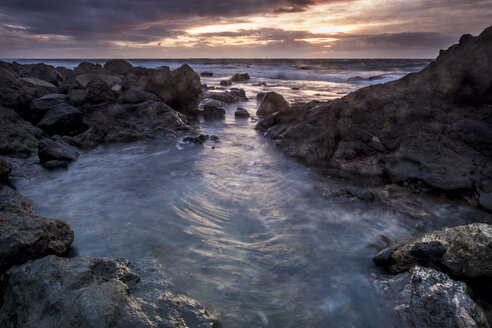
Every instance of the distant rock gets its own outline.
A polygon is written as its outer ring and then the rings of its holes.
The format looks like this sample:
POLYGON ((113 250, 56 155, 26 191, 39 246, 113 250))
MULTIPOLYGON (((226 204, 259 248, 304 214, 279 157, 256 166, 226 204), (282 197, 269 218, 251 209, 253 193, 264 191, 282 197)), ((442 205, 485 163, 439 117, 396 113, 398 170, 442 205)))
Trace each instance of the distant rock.
POLYGON ((104 69, 104 67, 99 64, 95 64, 88 62, 81 62, 75 69, 74 67, 74 71, 77 75, 81 74, 96 73, 108 74, 108 71, 104 69))
POLYGON ((284 111, 289 110, 290 107, 287 101, 279 94, 275 92, 267 92, 263 98, 260 106, 256 114, 260 116, 264 116, 272 114, 276 112, 280 112, 284 111))
POLYGON ((13 266, 22 264, 30 260, 36 259, 51 254, 61 254, 65 253, 73 240, 74 236, 73 232, 67 223, 56 220, 48 219, 19 212, 0 212, 0 243, 2 246, 0 249, 0 272, 3 272, 13 266))
POLYGON ((420 236, 401 241, 381 251, 374 257, 373 261, 376 265, 385 267, 390 271, 395 273, 405 271, 417 264, 430 267, 460 277, 487 277, 492 278, 492 226, 480 222, 468 225, 454 227, 426 233, 420 236))
POLYGON ((250 77, 248 73, 235 73, 230 79, 231 82, 240 82, 245 81, 250 79, 250 77))
POLYGON ((123 259, 114 260, 106 258, 97 258, 79 257, 68 259, 52 256, 48 256, 40 260, 32 261, 8 271, 4 283, 4 291, 0 316, 0 327, 31 327, 44 328, 53 327, 54 322, 58 327, 71 327, 75 328, 92 327, 108 328, 113 327, 170 327, 181 328, 185 327, 208 328, 216 326, 214 321, 204 308, 194 301, 184 296, 172 293, 170 285, 154 263, 144 263, 137 266, 123 259))
POLYGON ((120 74, 125 74, 129 72, 130 72, 133 67, 131 64, 124 60, 120 59, 114 59, 116 60, 111 60, 107 62, 104 64, 104 68, 105 68, 113 73, 120 74))
POLYGON ((249 118, 250 116, 249 112, 245 109, 240 107, 238 107, 235 112, 234 114, 236 118, 249 118))
POLYGON ((83 132, 87 130, 88 126, 84 119, 83 113, 76 108, 67 104, 58 104, 46 113, 37 125, 37 126, 50 135, 75 135, 83 132))
POLYGON ((245 89, 232 88, 228 91, 220 92, 208 92, 204 93, 204 97, 209 99, 213 99, 226 103, 233 103, 241 101, 247 101, 246 94, 244 90, 245 89))
POLYGON ((214 74, 212 72, 204 71, 205 72, 201 72, 200 75, 202 77, 212 77, 214 74))
POLYGON ((200 105, 201 110, 201 114, 204 118, 209 120, 224 119, 225 117, 225 110, 224 105, 222 102, 212 99, 205 99, 200 105))
POLYGON ((220 83, 221 86, 228 86, 232 85, 232 82, 229 80, 221 80, 220 83))
POLYGON ((403 327, 417 328, 421 327, 434 328, 489 328, 485 313, 470 297, 467 292, 467 287, 465 283, 452 280, 445 274, 430 268, 416 266, 406 273, 400 274, 390 279, 377 281, 376 286, 381 296, 393 304, 393 310, 402 320, 403 327))

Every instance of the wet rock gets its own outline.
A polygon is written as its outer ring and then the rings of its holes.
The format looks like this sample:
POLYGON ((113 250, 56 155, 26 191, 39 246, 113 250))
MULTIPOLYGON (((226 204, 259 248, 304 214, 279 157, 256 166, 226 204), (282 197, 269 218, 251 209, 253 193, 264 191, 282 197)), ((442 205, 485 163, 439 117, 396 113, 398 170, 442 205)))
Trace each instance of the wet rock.
POLYGON ((12 165, 4 159, 0 158, 0 183, 4 183, 8 180, 8 176, 9 176, 12 170, 12 165))
POLYGON ((230 79, 231 82, 242 82, 250 79, 250 77, 248 73, 235 73, 230 79))
POLYGON ((40 128, 49 135, 75 135, 83 132, 87 130, 88 126, 84 119, 84 115, 76 108, 67 104, 58 104, 46 113, 37 125, 40 128))
POLYGON ((228 86, 232 85, 232 82, 229 80, 221 80, 220 83, 221 86, 228 86))
POLYGON ((131 64, 124 60, 120 59, 115 59, 117 60, 111 60, 107 62, 104 64, 104 68, 112 72, 112 73, 121 74, 125 74, 129 72, 133 67, 131 64))
POLYGON ((158 98, 154 94, 147 92, 141 88, 137 87, 131 87, 131 88, 125 91, 118 99, 118 103, 125 104, 135 104, 143 102, 152 101, 158 101, 158 98))
POLYGON ((374 194, 369 190, 363 188, 352 186, 350 186, 343 189, 347 192, 346 193, 363 201, 368 202, 373 202, 376 198, 374 194))
POLYGON ((200 105, 201 110, 201 114, 204 118, 209 120, 224 119, 225 117, 225 110, 224 105, 222 102, 212 99, 205 99, 200 105))
POLYGON ((419 236, 398 242, 388 248, 384 249, 374 257, 373 262, 377 265, 386 267, 390 271, 395 273, 405 271, 417 264, 434 268, 458 277, 492 277, 492 226, 481 223, 475 223, 469 225, 446 228, 439 231, 432 231, 419 236))
POLYGON ((26 119, 33 124, 38 123, 41 118, 52 108, 60 104, 67 103, 68 99, 67 95, 63 94, 49 94, 42 97, 35 99, 31 102, 30 110, 26 113, 26 119))
POLYGON ((261 102, 265 96, 265 93, 263 92, 259 92, 258 94, 257 92, 256 99, 256 100, 261 102))
POLYGON ((290 107, 287 101, 279 94, 275 92, 267 92, 263 98, 260 106, 256 114, 262 116, 270 115, 276 112, 287 111, 290 107))
POLYGON ((201 72, 200 75, 202 77, 212 77, 213 75, 213 73, 212 72, 204 71, 205 72, 201 72))
POLYGON ((19 212, 0 212, 0 243, 2 246, 0 249, 0 272, 3 272, 13 266, 22 264, 30 260, 39 258, 51 254, 61 254, 65 253, 73 240, 74 236, 73 232, 68 224, 60 221, 30 215, 19 212))
POLYGON ((465 283, 452 280, 445 274, 430 268, 415 266, 408 272, 398 275, 393 278, 376 282, 376 286, 381 296, 389 300, 393 305, 393 311, 402 319, 404 327, 421 327, 436 328, 451 327, 455 328, 476 327, 489 327, 485 313, 470 297, 467 292, 467 287, 465 283))
POLYGON ((45 139, 39 143, 38 148, 38 156, 42 165, 46 168, 52 169, 58 167, 66 167, 69 162, 73 162, 78 158, 79 154, 76 148, 72 146, 60 139, 45 139))
POLYGON ((235 112, 234 114, 236 118, 249 118, 250 116, 249 112, 245 109, 240 107, 238 107, 235 112))
POLYGON ((232 88, 228 91, 220 92, 208 92, 204 94, 204 97, 208 99, 213 99, 226 103, 233 103, 241 101, 247 101, 246 95, 244 89, 232 88))
POLYGON ((4 277, 5 291, 3 298, 3 306, 0 312, 0 325, 6 327, 52 327, 55 322, 57 326, 78 328, 87 327, 133 327, 185 327, 208 328, 216 326, 214 321, 202 306, 187 297, 174 294, 156 264, 150 263, 137 266, 123 259, 114 260, 106 258, 95 258, 79 257, 68 259, 49 256, 42 259, 29 262, 23 266, 12 268, 4 277))
POLYGON ((33 205, 30 201, 26 199, 13 189, 8 186, 4 185, 0 185, 0 211, 7 212, 20 212, 26 214, 32 214, 33 209, 33 205))
POLYGON ((197 144, 202 144, 206 142, 209 138, 209 135, 201 134, 199 136, 191 137, 186 137, 182 140, 185 142, 189 142, 197 144))

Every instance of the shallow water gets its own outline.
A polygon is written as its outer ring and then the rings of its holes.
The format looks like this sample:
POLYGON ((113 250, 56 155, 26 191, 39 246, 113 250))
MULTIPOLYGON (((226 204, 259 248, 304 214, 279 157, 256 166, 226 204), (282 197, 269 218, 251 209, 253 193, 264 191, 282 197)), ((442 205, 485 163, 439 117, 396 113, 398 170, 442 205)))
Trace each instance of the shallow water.
MULTIPOLYGON (((182 143, 182 138, 147 141, 130 144, 106 146, 82 153, 80 157, 68 170, 46 171, 35 165, 19 169, 14 177, 19 192, 34 202, 36 215, 62 219, 71 225, 75 233, 74 247, 79 255, 122 257, 137 261, 144 258, 156 258, 162 263, 169 280, 177 290, 201 302, 226 327, 389 327, 398 325, 384 301, 375 292, 372 281, 383 273, 372 265, 371 258, 377 252, 372 245, 384 246, 381 235, 394 239, 403 238, 425 229, 455 225, 471 218, 478 219, 483 213, 461 203, 412 197, 404 201, 367 203, 331 194, 349 182, 321 175, 317 171, 287 158, 254 129, 254 122, 247 120, 235 120, 232 113, 239 105, 254 113, 258 105, 254 100, 230 106, 225 121, 201 122, 201 133, 220 136, 219 142, 208 141, 204 146, 182 143)), ((251 96, 261 88, 249 84, 238 84, 251 96)), ((338 85, 345 94, 354 87, 338 85)), ((290 100, 296 95, 286 95, 290 100)))

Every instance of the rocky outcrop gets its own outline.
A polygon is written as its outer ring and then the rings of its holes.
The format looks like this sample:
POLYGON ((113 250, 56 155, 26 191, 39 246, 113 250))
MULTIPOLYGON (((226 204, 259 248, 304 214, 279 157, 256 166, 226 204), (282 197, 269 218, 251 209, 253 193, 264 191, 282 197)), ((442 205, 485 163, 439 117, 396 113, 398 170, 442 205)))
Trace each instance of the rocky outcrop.
POLYGON ((249 118, 250 116, 249 112, 245 109, 240 107, 238 107, 235 112, 234 114, 235 118, 249 118))
POLYGON ((290 107, 287 101, 279 94, 275 92, 267 92, 262 99, 261 104, 256 114, 260 116, 264 116, 272 114, 276 112, 281 112, 289 110, 290 107))
POLYGON ((216 326, 213 319, 198 303, 184 296, 171 293, 169 285, 154 263, 148 263, 137 266, 125 260, 80 257, 68 259, 50 256, 10 269, 3 279, 5 290, 0 311, 0 327, 52 327, 55 322, 57 326, 78 328, 87 327, 177 327, 186 327, 207 328, 216 326))
POLYGON ((29 215, 20 211, 16 212, 0 212, 0 243, 2 246, 0 249, 0 274, 14 265, 19 265, 33 259, 37 259, 50 254, 62 254, 67 251, 73 240, 74 236, 73 232, 68 224, 60 221, 29 215))
POLYGON ((480 222, 468 225, 454 227, 426 233, 420 236, 397 242, 393 245, 380 251, 373 260, 376 265, 385 267, 393 273, 405 271, 417 264, 433 268, 456 276, 473 278, 480 277, 487 277, 492 278, 492 226, 480 222))
POLYGON ((205 119, 212 120, 221 119, 225 118, 225 110, 224 105, 222 102, 212 99, 205 99, 200 105, 201 110, 201 114, 205 119))
POLYGON ((393 310, 402 320, 403 327, 418 328, 422 327, 433 328, 485 328, 489 327, 486 316, 482 309, 472 300, 467 292, 467 287, 465 283, 452 280, 445 274, 430 268, 415 266, 408 272, 400 274, 390 279, 377 281, 376 286, 380 294, 393 305, 393 310))
MULTIPOLYGON (((399 80, 363 88, 344 97, 324 104, 315 103, 298 105, 293 116, 289 111, 282 112, 273 119, 266 118, 258 127, 267 136, 275 139, 276 144, 288 154, 309 164, 337 169, 353 174, 388 177, 392 182, 421 181, 433 188, 456 193, 473 191, 479 203, 492 211, 492 78, 492 66, 489 61, 492 56, 492 26, 476 37, 463 36, 459 43, 442 52, 437 59, 420 73, 410 74, 399 80)), ((272 114, 270 110, 257 113, 263 115, 272 114)))

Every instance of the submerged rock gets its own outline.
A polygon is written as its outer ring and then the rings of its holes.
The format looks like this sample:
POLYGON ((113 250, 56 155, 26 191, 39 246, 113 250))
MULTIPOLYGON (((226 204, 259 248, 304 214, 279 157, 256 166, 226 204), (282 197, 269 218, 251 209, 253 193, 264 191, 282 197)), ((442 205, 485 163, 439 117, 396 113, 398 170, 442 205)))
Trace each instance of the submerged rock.
POLYGON ((264 116, 272 114, 276 112, 280 112, 284 111, 289 110, 290 107, 287 101, 279 94, 275 92, 267 92, 263 98, 260 106, 256 114, 260 116, 264 116))
POLYGON ((393 273, 405 271, 417 264, 434 268, 456 276, 465 277, 487 277, 492 278, 492 226, 480 222, 468 225, 454 227, 426 233, 420 236, 397 242, 393 245, 380 251, 373 260, 376 265, 385 267, 393 273))
POLYGON ((403 326, 417 328, 425 327, 430 328, 489 328, 485 313, 470 297, 467 292, 467 287, 465 283, 452 280, 445 274, 430 268, 415 266, 408 272, 396 276, 390 279, 376 282, 376 286, 382 297, 390 301, 394 306, 393 310, 403 321, 403 326))
POLYGON ((209 120, 224 119, 225 117, 225 110, 224 105, 222 102, 212 99, 205 99, 200 105, 201 109, 201 113, 204 118, 209 120))
POLYGON ((220 92, 208 92, 204 93, 204 97, 208 99, 213 99, 226 103, 233 103, 241 101, 246 101, 248 100, 245 93, 244 89, 232 88, 228 91, 220 92))
POLYGON ((240 82, 245 81, 250 79, 250 77, 248 73, 235 73, 230 79, 231 82, 240 82))
POLYGON ((3 272, 13 266, 22 264, 29 260, 40 258, 49 254, 62 254, 67 251, 73 240, 74 236, 73 232, 69 225, 60 221, 30 215, 20 212, 0 212, 0 245, 0 272, 3 272))
POLYGON ((154 263, 137 266, 123 259, 114 260, 106 258, 96 258, 80 257, 67 259, 49 256, 11 269, 4 276, 5 291, 0 312, 0 327, 28 327, 45 328, 52 327, 55 322, 57 326, 74 328, 93 327, 109 328, 114 327, 171 327, 182 328, 186 327, 203 328, 215 327, 215 323, 205 309, 194 301, 184 296, 172 293, 169 285, 154 263))
POLYGON ((249 112, 245 109, 241 107, 238 107, 235 112, 234 114, 236 118, 249 118, 250 116, 249 112))
POLYGON ((211 77, 213 76, 213 72, 203 71, 205 72, 201 72, 200 75, 202 77, 211 77))

